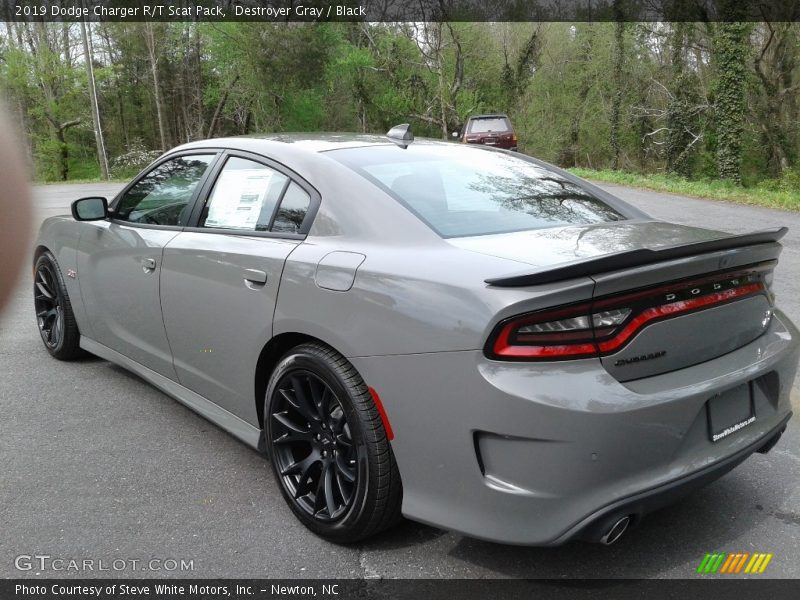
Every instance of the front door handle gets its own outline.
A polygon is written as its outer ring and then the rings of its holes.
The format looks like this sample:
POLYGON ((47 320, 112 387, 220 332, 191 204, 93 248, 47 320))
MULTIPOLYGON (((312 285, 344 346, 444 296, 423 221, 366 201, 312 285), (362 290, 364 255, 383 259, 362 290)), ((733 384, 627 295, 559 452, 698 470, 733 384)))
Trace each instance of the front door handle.
POLYGON ((264 286, 267 281, 267 273, 263 271, 254 269, 245 269, 243 277, 246 286, 251 289, 256 289, 264 286))
POLYGON ((145 273, 150 273, 154 271, 156 267, 156 260, 152 258, 143 258, 142 261, 142 268, 145 273))

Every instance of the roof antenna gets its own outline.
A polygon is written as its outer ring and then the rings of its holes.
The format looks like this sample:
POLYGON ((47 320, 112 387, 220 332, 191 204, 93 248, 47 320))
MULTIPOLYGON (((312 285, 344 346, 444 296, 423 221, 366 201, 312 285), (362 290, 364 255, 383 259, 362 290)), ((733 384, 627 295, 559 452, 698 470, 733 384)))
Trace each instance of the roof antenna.
POLYGON ((411 130, 410 124, 404 123, 391 128, 386 135, 390 140, 404 149, 406 149, 410 143, 414 141, 414 136, 411 130))

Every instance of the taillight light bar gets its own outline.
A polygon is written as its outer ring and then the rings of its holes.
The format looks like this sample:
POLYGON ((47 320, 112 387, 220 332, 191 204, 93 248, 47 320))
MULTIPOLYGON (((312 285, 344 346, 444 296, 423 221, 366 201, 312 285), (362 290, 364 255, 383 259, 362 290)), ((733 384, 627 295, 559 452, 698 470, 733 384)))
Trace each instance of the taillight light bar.
POLYGON ((558 360, 597 357, 619 351, 645 327, 655 322, 717 306, 763 293, 772 301, 766 285, 772 264, 747 270, 713 275, 601 298, 588 302, 516 316, 499 323, 486 343, 485 352, 488 357, 498 360, 558 360))

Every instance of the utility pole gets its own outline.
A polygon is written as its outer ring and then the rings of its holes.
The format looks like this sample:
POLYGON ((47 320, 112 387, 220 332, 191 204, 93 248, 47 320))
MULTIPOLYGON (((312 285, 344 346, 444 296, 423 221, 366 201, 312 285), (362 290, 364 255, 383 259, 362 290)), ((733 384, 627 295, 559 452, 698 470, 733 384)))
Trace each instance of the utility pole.
POLYGON ((97 151, 98 157, 100 165, 102 178, 106 180, 109 178, 109 167, 101 125, 94 73, 93 67, 92 52, 90 51, 89 38, 87 34, 87 28, 85 20, 81 20, 81 30, 84 52, 84 56, 87 72, 92 111, 92 115, 97 151))

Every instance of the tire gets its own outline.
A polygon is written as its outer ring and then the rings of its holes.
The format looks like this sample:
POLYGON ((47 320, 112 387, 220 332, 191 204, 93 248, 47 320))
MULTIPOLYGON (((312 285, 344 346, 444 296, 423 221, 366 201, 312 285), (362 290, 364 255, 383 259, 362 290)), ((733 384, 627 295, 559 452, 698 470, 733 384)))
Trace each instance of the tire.
POLYGON ((45 251, 36 261, 34 269, 34 303, 39 331, 43 342, 50 355, 59 360, 72 360, 84 355, 84 351, 79 347, 80 333, 74 315, 61 271, 55 258, 50 251, 45 251))
POLYGON ((272 468, 286 502, 297 517, 306 527, 321 537, 337 543, 352 543, 369 537, 393 525, 400 520, 402 488, 398 470, 381 418, 364 381, 350 363, 333 349, 318 343, 305 343, 294 348, 281 359, 271 375, 265 396, 264 426, 272 468))

